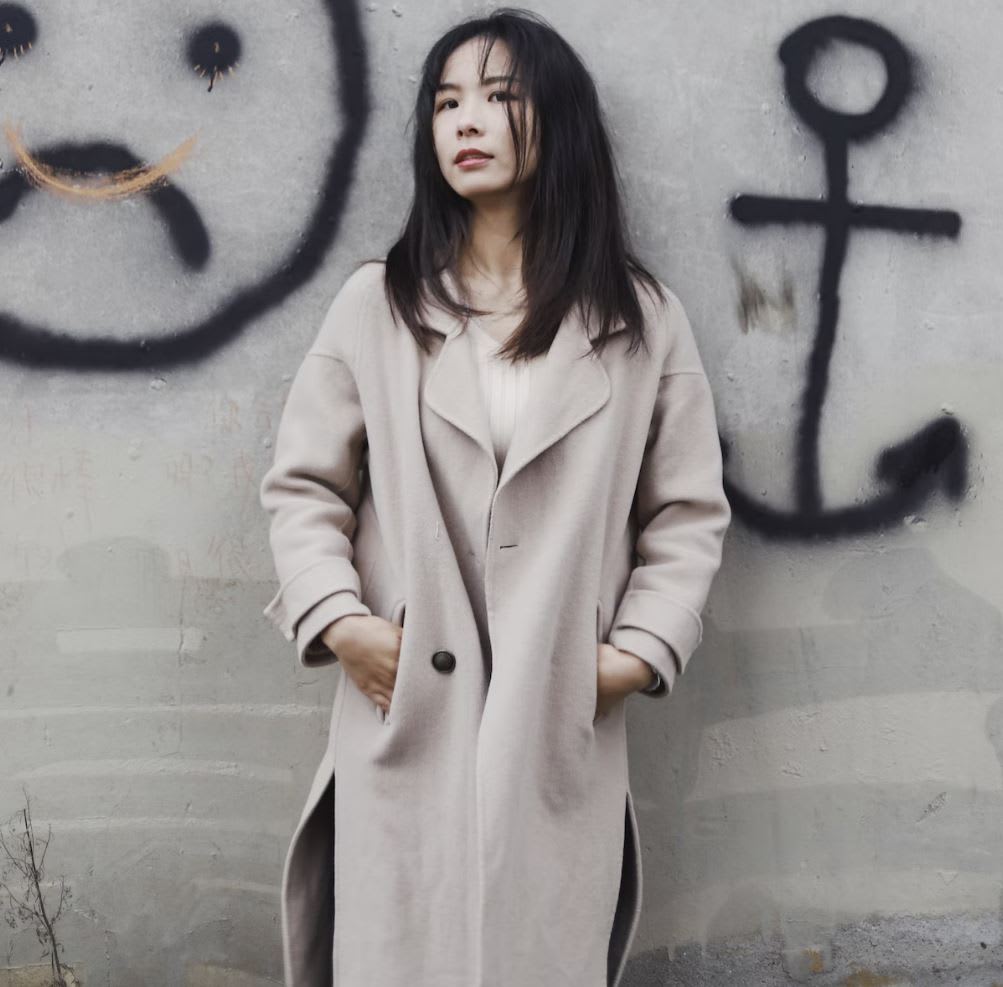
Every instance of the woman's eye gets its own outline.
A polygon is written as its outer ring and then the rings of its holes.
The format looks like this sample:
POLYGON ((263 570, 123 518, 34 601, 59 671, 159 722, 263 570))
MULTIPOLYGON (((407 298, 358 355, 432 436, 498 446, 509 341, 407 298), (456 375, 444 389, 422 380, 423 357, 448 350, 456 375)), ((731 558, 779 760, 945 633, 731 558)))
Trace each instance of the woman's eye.
MULTIPOLYGON (((501 96, 505 100, 519 99, 518 94, 513 91, 507 90, 495 90, 489 96, 489 100, 494 96, 501 96)), ((455 104, 456 101, 450 98, 442 101, 435 109, 440 110, 447 108, 447 104, 455 104)))

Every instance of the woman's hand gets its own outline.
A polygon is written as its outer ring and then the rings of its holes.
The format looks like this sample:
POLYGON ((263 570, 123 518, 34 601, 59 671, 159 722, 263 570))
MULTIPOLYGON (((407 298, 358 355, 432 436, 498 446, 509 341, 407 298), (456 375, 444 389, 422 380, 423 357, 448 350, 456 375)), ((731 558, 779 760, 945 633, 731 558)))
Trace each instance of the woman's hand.
POLYGON ((322 640, 334 653, 357 687, 385 712, 389 712, 399 659, 402 627, 376 615, 351 614, 342 617, 330 624, 321 634, 322 640))
POLYGON ((633 692, 645 688, 652 680, 652 671, 647 662, 632 653, 619 650, 609 643, 599 643, 597 659, 597 696, 595 720, 604 715, 617 703, 633 692))

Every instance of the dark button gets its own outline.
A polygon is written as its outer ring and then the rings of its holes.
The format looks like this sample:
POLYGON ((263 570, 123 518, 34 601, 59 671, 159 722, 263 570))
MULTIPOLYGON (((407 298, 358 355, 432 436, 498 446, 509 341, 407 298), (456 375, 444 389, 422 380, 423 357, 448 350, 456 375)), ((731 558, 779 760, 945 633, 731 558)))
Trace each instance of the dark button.
POLYGON ((455 656, 451 652, 442 650, 434 653, 431 660, 433 666, 439 671, 444 673, 450 672, 455 668, 456 662, 455 656))

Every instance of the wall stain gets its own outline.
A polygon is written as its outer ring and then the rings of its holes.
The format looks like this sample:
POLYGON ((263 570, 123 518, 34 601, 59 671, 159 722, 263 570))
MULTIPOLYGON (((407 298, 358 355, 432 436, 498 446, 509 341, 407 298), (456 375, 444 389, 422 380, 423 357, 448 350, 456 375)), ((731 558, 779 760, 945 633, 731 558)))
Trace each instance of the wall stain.
POLYGON ((806 953, 808 960, 808 970, 812 973, 823 973, 825 968, 824 962, 824 958, 821 952, 815 949, 808 949, 806 953))
POLYGON ((843 987, 893 987, 904 982, 900 978, 877 974, 866 970, 860 970, 852 974, 843 981, 843 987))
POLYGON ((738 318, 743 334, 755 329, 771 329, 777 324, 784 329, 796 326, 796 316, 793 279, 788 275, 784 276, 780 291, 775 294, 766 290, 755 278, 740 268, 738 264, 733 262, 739 287, 738 318))
POLYGON ((934 799, 929 802, 917 820, 917 822, 922 822, 930 815, 940 810, 946 804, 947 798, 947 793, 942 791, 934 799))

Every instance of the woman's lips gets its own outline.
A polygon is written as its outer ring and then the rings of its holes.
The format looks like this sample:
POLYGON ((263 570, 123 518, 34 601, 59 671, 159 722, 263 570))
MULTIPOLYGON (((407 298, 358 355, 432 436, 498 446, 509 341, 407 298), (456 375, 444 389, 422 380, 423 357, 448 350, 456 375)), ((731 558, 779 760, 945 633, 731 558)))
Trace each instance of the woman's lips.
POLYGON ((490 156, 471 156, 463 159, 456 163, 459 167, 465 170, 472 169, 483 165, 491 160, 490 156))

